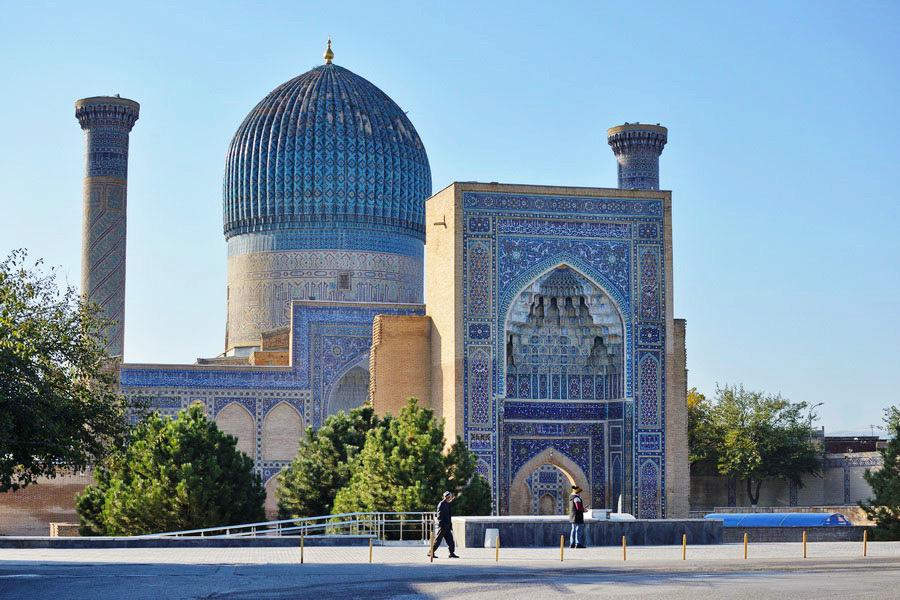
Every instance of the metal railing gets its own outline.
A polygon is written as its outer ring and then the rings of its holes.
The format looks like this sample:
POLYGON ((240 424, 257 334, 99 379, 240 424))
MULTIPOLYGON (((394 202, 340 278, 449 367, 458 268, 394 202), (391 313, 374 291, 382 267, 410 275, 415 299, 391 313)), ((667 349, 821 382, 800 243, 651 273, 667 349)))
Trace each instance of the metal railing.
POLYGON ((434 529, 435 512, 356 512, 296 519, 280 520, 216 527, 134 536, 141 539, 176 537, 231 537, 296 536, 340 536, 345 535, 370 536, 382 541, 428 541, 434 529))

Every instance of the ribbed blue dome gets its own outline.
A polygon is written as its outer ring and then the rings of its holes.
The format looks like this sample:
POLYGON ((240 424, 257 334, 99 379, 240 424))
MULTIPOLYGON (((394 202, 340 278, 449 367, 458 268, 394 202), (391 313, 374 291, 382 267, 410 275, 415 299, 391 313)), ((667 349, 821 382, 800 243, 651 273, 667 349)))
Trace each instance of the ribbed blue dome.
POLYGON ((227 153, 223 195, 225 239, 244 233, 340 226, 360 227, 396 231, 424 240, 424 200, 431 195, 431 173, 424 146, 408 117, 385 93, 363 78, 337 65, 329 64, 315 68, 283 84, 264 98, 249 114, 237 130, 227 153))

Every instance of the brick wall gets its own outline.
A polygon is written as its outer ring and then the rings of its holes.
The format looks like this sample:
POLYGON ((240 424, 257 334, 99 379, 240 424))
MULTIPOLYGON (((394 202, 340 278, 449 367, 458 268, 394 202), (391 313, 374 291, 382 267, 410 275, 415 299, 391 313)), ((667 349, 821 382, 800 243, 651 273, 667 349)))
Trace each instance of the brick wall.
POLYGON ((386 414, 398 415, 401 408, 405 406, 408 398, 414 397, 420 400, 420 406, 440 409, 433 404, 431 385, 431 319, 427 316, 410 316, 378 315, 373 325, 373 342, 370 353, 370 375, 369 392, 370 400, 377 413, 382 416, 386 414))
POLYGON ((687 393, 686 343, 686 321, 682 319, 673 319, 672 354, 672 366, 667 379, 666 424, 667 504, 667 518, 684 518, 689 515, 690 471, 688 456, 687 417, 686 397, 687 393))
POLYGON ((50 536, 50 522, 78 523, 79 519, 75 507, 75 496, 87 486, 95 483, 91 473, 83 473, 62 476, 55 479, 40 478, 38 482, 23 489, 13 492, 0 493, 0 536, 50 536))

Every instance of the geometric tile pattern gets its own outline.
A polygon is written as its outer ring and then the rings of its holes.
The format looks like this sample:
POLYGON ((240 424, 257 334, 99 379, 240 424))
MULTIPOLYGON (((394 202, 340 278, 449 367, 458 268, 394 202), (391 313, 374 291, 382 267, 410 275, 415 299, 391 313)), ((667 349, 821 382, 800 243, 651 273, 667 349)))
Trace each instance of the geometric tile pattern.
POLYGON ((489 389, 485 389, 483 368, 474 373, 470 362, 464 372, 464 430, 468 440, 477 440, 484 432, 499 431, 502 438, 496 450, 472 449, 491 470, 490 480, 500 514, 509 510, 509 487, 522 464, 550 447, 580 466, 591 482, 592 506, 613 506, 621 493, 626 511, 655 517, 665 514, 665 410, 665 369, 661 358, 665 347, 664 234, 663 200, 650 198, 557 196, 542 194, 464 191, 463 196, 463 271, 464 359, 485 355, 484 336, 490 334, 493 347, 489 389), (618 344, 623 370, 619 387, 596 364, 609 364, 594 359, 601 341, 607 352, 618 344), (539 286, 553 273, 575 275, 578 285, 559 281, 543 293, 539 286), (489 423, 485 421, 485 407, 490 407, 489 423))
POLYGON ((234 367, 143 365, 124 365, 120 370, 120 385, 124 394, 146 400, 158 412, 170 416, 200 400, 212 419, 233 402, 242 406, 253 416, 256 427, 256 444, 255 468, 267 479, 283 467, 286 461, 263 461, 263 427, 266 417, 278 404, 285 403, 294 408, 301 417, 303 426, 320 427, 328 410, 328 394, 342 375, 366 357, 372 342, 372 324, 376 314, 424 315, 423 305, 295 302, 292 306, 292 365, 285 367, 234 367))
POLYGON ((500 471, 501 483, 498 498, 501 512, 506 513, 509 505, 509 488, 514 478, 520 474, 521 467, 532 458, 549 448, 574 462, 586 476, 591 486, 590 495, 591 506, 601 508, 607 505, 605 470, 606 449, 605 436, 605 422, 576 423, 504 422, 502 433, 501 452, 505 460, 501 462, 500 471))
MULTIPOLYGON (((231 256, 228 261, 228 347, 258 345, 259 332, 289 325, 291 300, 422 303, 423 258, 398 254, 363 251, 314 249, 316 250, 289 250, 240 254, 231 256), (338 285, 341 273, 347 274, 346 287, 338 285)), ((421 253, 421 243, 414 239, 421 253)))
POLYGON ((342 223, 381 224, 424 241, 424 200, 431 195, 431 174, 424 146, 405 112, 382 91, 362 77, 330 63, 311 70, 287 82, 268 94, 248 115, 235 134, 227 153, 224 183, 224 217, 226 238, 246 232, 299 229, 309 227, 340 228, 342 223))
POLYGON ((100 305, 102 318, 110 323, 103 332, 107 342, 106 349, 111 356, 122 356, 124 343, 124 315, 126 256, 126 202, 128 147, 129 134, 139 115, 139 106, 136 102, 115 97, 97 97, 80 100, 76 103, 76 117, 85 133, 85 166, 84 183, 81 291, 86 300, 100 305))
POLYGON ((288 81, 267 95, 248 115, 235 134, 227 153, 223 192, 224 234, 229 243, 227 347, 258 345, 260 331, 288 325, 290 300, 422 303, 423 287, 424 200, 431 194, 431 173, 423 143, 403 110, 372 83, 337 65, 325 64, 288 81))

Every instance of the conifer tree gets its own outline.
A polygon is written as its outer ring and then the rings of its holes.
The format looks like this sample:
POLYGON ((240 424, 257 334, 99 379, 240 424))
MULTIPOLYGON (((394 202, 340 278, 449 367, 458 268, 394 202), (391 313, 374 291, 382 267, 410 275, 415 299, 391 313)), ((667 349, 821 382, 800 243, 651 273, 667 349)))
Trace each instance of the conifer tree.
POLYGON ((435 421, 432 409, 420 408, 412 397, 397 418, 386 417, 379 425, 368 432, 357 466, 353 470, 349 483, 337 493, 333 513, 383 511, 414 512, 434 509, 444 491, 449 490, 458 496, 460 503, 454 510, 454 514, 490 514, 490 491, 482 476, 475 474, 475 458, 459 438, 448 453, 444 454, 443 421, 435 421))
POLYGON ((866 469, 864 479, 870 485, 873 495, 868 501, 858 503, 870 519, 875 522, 873 537, 879 540, 900 540, 900 421, 896 417, 898 413, 895 407, 891 413, 888 408, 885 420, 893 437, 884 448, 879 450, 883 458, 883 466, 877 471, 866 469))
POLYGON ((310 517, 331 514, 335 496, 340 489, 349 483, 352 469, 365 442, 366 433, 380 422, 371 407, 364 406, 351 410, 349 414, 342 411, 328 417, 320 429, 307 428, 304 440, 299 444, 297 453, 290 466, 278 474, 276 491, 279 507, 279 517, 283 519, 310 517))
POLYGON ((173 420, 153 413, 136 426, 132 441, 124 451, 96 470, 97 485, 87 487, 77 498, 77 509, 81 518, 81 535, 136 535, 264 521, 265 492, 259 475, 253 472, 253 462, 247 455, 236 449, 236 438, 219 430, 215 423, 207 419, 201 406, 194 405, 173 420))

